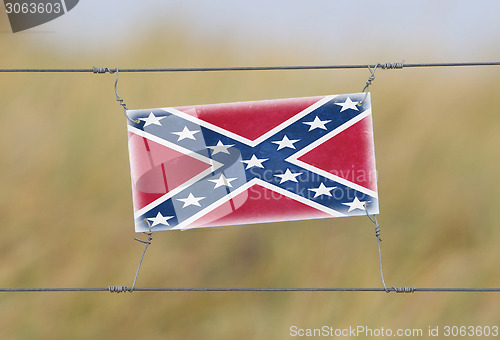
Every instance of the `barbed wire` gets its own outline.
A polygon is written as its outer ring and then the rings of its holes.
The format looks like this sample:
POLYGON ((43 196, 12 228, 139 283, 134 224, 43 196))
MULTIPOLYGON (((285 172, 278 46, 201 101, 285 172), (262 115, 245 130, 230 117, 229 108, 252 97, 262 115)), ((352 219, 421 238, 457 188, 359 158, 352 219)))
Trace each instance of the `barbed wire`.
POLYGON ((392 292, 399 293, 411 293, 420 292, 424 293, 435 292, 466 292, 475 293, 493 292, 500 293, 500 288, 428 288, 406 287, 393 287, 388 291, 384 288, 236 288, 232 287, 224 288, 186 288, 166 287, 162 288, 142 287, 129 288, 125 286, 111 286, 104 288, 0 288, 0 293, 27 292, 114 292, 112 293, 133 292, 383 292, 388 293, 392 292))
POLYGON ((362 69, 378 67, 384 69, 418 68, 433 67, 456 67, 479 66, 500 66, 500 62, 457 62, 435 63, 411 63, 398 62, 394 63, 357 64, 325 65, 271 66, 247 66, 225 67, 189 67, 167 68, 127 68, 105 67, 81 68, 1 68, 0 72, 9 73, 52 73, 99 73, 130 72, 204 72, 227 71, 256 71, 279 70, 314 70, 337 69, 362 69))

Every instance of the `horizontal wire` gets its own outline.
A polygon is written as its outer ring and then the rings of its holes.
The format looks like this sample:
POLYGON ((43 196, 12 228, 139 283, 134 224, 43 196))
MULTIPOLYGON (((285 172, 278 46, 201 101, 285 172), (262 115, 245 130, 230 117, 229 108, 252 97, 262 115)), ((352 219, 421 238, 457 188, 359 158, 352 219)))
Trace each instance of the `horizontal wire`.
MULTIPOLYGON (((500 292, 500 288, 422 288, 408 287, 412 289, 406 290, 393 288, 392 290, 387 291, 383 288, 174 288, 139 288, 135 287, 132 291, 153 292, 391 292, 402 293, 425 292, 500 292)), ((106 288, 0 288, 0 292, 118 292, 132 292, 129 288, 122 286, 115 287, 111 286, 106 288)))
POLYGON ((290 66, 254 66, 232 67, 192 67, 170 68, 79 68, 53 68, 49 69, 35 68, 24 68, 0 69, 0 72, 23 73, 48 73, 52 72, 65 73, 107 73, 105 72, 113 73, 117 70, 120 72, 192 72, 218 71, 255 71, 278 70, 307 70, 330 69, 360 69, 371 68, 378 66, 384 69, 391 69, 431 67, 451 67, 474 66, 500 66, 500 62, 456 62, 454 63, 391 63, 340 65, 312 65, 290 66))

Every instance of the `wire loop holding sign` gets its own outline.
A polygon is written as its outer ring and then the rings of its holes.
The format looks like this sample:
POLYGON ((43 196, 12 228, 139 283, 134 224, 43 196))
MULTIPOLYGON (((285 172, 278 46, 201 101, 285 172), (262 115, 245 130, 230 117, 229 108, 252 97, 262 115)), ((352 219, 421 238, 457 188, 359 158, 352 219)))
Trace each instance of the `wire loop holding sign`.
POLYGON ((116 99, 123 108, 125 117, 131 122, 136 124, 140 122, 139 120, 133 120, 128 116, 127 111, 128 109, 124 101, 119 95, 117 91, 117 86, 119 78, 119 72, 117 67, 115 70, 116 74, 116 78, 114 87, 115 89, 115 91, 116 99))
POLYGON ((373 68, 369 65, 367 65, 368 68, 371 74, 366 82, 364 87, 362 91, 365 95, 363 99, 356 105, 361 106, 363 106, 362 105, 366 99, 368 94, 368 89, 369 87, 372 83, 375 78, 375 72, 378 67, 379 67, 385 70, 386 69, 402 69, 404 66, 404 59, 402 62, 388 63, 382 63, 384 64, 379 63, 375 64, 373 68))
POLYGON ((146 219, 144 220, 147 222, 149 231, 143 233, 148 236, 147 240, 146 241, 136 238, 134 238, 135 240, 145 244, 145 248, 144 249, 140 260, 137 268, 133 283, 131 289, 126 286, 109 286, 107 289, 109 292, 114 293, 130 292, 131 293, 134 291, 139 272, 146 252, 148 247, 151 243, 152 239, 152 233, 151 226, 148 220, 146 219))
POLYGON ((150 222, 146 219, 144 219, 148 226, 148 232, 144 232, 144 234, 148 236, 147 240, 146 241, 136 238, 134 238, 135 240, 145 244, 145 248, 144 249, 139 263, 137 268, 132 287, 129 290, 129 292, 133 292, 134 290, 137 279, 141 265, 148 247, 151 243, 152 239, 152 233, 150 222))
POLYGON ((370 216, 368 212, 367 205, 369 204, 365 203, 364 204, 364 208, 367 216, 370 220, 371 222, 375 224, 375 235, 377 238, 378 249, 379 259, 380 275, 384 290, 388 293, 390 291, 386 286, 383 273, 382 260, 381 249, 381 245, 382 240, 380 236, 381 233, 380 226, 376 218, 376 215, 370 216))
POLYGON ((117 91, 117 86, 119 78, 119 68, 111 69, 107 67, 93 67, 92 71, 94 72, 92 73, 98 73, 100 74, 109 73, 111 74, 116 73, 116 78, 114 86, 115 93, 116 99, 123 108, 125 117, 132 123, 136 124, 140 122, 139 120, 134 120, 129 117, 127 113, 128 108, 127 107, 125 102, 124 104, 124 101, 119 95, 117 91))
POLYGON ((367 207, 368 203, 364 203, 364 208, 367 216, 371 222, 375 224, 375 235, 377 238, 378 249, 379 261, 380 274, 383 287, 386 293, 393 291, 397 293, 414 293, 416 287, 396 287, 392 286, 391 288, 387 288, 385 282, 383 272, 382 259, 381 248, 381 244, 382 240, 380 236, 381 232, 380 225, 377 219, 375 214, 371 216, 369 215, 367 207))
POLYGON ((363 99, 356 105, 361 106, 362 106, 367 97, 368 93, 368 89, 372 82, 375 78, 375 72, 377 68, 380 64, 376 64, 373 69, 368 64, 368 68, 371 74, 366 82, 364 87, 362 91, 362 93, 365 93, 365 95, 363 99))

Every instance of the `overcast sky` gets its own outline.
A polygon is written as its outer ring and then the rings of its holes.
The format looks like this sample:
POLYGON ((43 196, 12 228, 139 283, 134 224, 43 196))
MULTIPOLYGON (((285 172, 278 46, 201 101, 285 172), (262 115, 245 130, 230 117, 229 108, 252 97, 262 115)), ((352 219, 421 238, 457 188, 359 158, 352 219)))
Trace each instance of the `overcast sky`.
POLYGON ((500 52, 500 0, 422 0, 418 1, 390 0, 375 1, 365 0, 311 0, 259 0, 245 1, 223 0, 201 1, 173 0, 122 0, 118 1, 80 0, 79 4, 66 15, 51 22, 20 34, 36 34, 42 42, 49 42, 62 49, 82 48, 87 49, 136 43, 155 27, 171 27, 163 34, 175 36, 176 32, 172 27, 189 32, 194 40, 209 42, 223 39, 241 51, 262 49, 270 45, 300 49, 306 53, 310 50, 332 55, 350 57, 356 55, 358 61, 363 61, 363 54, 376 50, 398 59, 424 54, 428 59, 453 61, 462 60, 498 60, 500 52))

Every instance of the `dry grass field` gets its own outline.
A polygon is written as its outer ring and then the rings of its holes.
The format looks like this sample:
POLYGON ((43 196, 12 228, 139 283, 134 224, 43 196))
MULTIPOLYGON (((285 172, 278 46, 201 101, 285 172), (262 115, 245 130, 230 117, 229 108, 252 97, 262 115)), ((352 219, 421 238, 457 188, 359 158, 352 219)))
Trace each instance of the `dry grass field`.
MULTIPOLYGON (((75 74, 1 74, 0 84, 0 287, 105 287, 109 285, 131 285, 143 246, 134 239, 125 117, 114 99, 113 75, 75 74)), ((385 276, 388 285, 427 287, 500 287, 500 233, 498 209, 500 205, 500 133, 499 68, 470 68, 377 70, 372 92, 385 276)), ((283 293, 83 293, 0 293, 0 339, 288 339, 290 325, 311 329, 325 325, 342 328, 360 325, 375 328, 423 328, 448 325, 500 325, 499 293, 416 293, 412 294, 287 292, 283 293)), ((140 287, 380 287, 377 247, 372 224, 366 217, 347 218, 155 233, 136 284, 140 287)), ((119 92, 131 109, 360 92, 369 74, 367 70, 149 74, 120 74, 119 92)), ((105 54, 77 53, 63 55, 33 41, 37 35, 13 39, 11 34, 0 34, 0 67, 91 67, 218 66, 250 63, 221 41, 219 45, 194 46, 186 39, 155 40, 154 35, 139 46, 123 46, 105 54)), ((307 56, 291 57, 296 51, 271 50, 249 64, 269 65, 307 62, 307 56)))

